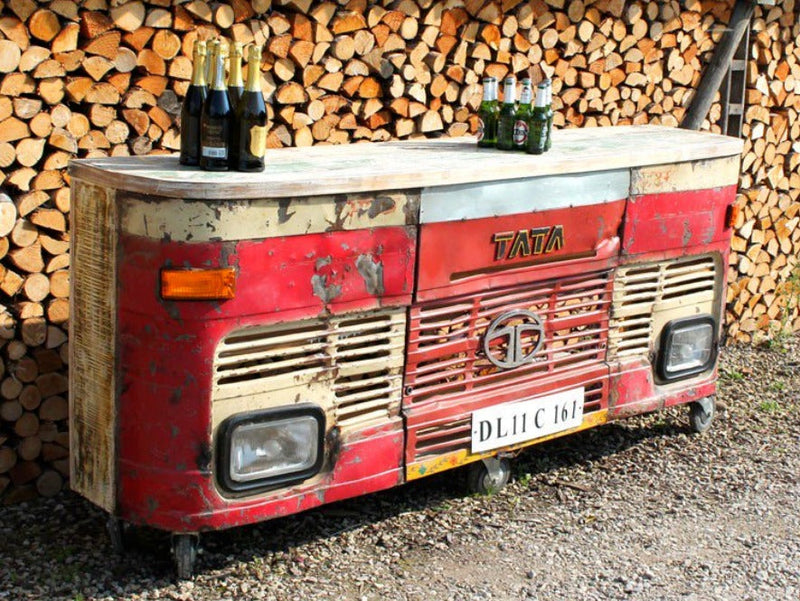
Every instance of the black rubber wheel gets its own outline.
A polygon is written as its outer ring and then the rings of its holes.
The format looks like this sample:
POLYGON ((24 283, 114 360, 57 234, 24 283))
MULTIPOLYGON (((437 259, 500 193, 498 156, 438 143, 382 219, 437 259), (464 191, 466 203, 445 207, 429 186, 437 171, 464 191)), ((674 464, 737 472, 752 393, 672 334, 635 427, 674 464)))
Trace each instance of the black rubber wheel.
POLYGON ((172 552, 177 576, 179 580, 188 580, 192 578, 194 566, 196 560, 198 547, 198 536, 190 534, 174 534, 172 541, 172 552))
POLYGON ((126 524, 121 520, 112 516, 109 516, 106 522, 106 527, 111 545, 114 552, 119 555, 123 555, 126 551, 127 546, 126 541, 126 524))
POLYGON ((488 462, 493 466, 491 470, 487 467, 487 463, 483 461, 478 461, 469 465, 467 473, 467 488, 470 493, 476 494, 493 494, 501 490, 508 482, 510 478, 511 468, 509 460, 504 458, 499 459, 489 459, 488 462))
POLYGON ((709 397, 693 403, 689 404, 689 421, 691 429, 696 433, 701 433, 705 432, 711 428, 716 412, 715 401, 713 397, 709 397))

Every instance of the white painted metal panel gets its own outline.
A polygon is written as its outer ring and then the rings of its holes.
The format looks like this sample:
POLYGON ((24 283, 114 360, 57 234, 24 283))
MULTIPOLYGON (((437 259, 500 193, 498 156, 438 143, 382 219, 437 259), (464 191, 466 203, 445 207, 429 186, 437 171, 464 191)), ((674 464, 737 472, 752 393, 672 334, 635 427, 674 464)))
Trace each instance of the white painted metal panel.
POLYGON ((740 161, 738 156, 724 158, 645 167, 634 169, 632 174, 631 189, 631 195, 636 195, 708 189, 733 185, 738 182, 739 175, 740 161))

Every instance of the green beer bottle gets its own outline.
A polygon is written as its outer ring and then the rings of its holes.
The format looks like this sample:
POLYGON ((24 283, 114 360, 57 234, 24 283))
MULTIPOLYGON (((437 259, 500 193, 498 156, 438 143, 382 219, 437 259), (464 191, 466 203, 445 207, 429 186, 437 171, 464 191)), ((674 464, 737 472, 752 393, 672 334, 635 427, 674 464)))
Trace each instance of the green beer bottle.
POLYGON ((552 146, 552 130, 554 113, 552 107, 552 80, 549 79, 544 82, 547 84, 547 104, 546 109, 547 121, 546 136, 545 151, 549 151, 552 146))
POLYGON ((497 141, 497 117, 496 94, 496 80, 492 77, 486 77, 483 81, 483 99, 478 111, 479 118, 477 135, 478 141, 478 146, 484 148, 488 147, 495 148, 497 141))
POLYGON ((526 151, 529 127, 528 123, 531 112, 531 104, 532 96, 531 81, 528 77, 522 80, 522 90, 519 105, 517 109, 516 120, 514 128, 514 146, 515 150, 526 151))
POLYGON ((537 87, 535 105, 529 120, 529 129, 527 149, 527 153, 532 154, 541 154, 545 151, 547 128, 547 116, 546 109, 547 95, 545 83, 540 83, 537 87))
POLYGON ((514 129, 516 121, 515 92, 515 78, 512 76, 505 79, 503 104, 498 118, 497 137, 497 148, 503 150, 514 150, 514 129))

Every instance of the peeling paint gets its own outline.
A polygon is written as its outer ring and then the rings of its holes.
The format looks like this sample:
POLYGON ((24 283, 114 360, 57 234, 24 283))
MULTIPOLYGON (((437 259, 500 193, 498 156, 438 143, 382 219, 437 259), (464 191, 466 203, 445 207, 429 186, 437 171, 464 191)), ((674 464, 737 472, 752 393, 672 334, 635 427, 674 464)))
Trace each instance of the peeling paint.
POLYGON ((396 208, 396 203, 393 198, 386 196, 377 196, 370 205, 367 213, 371 220, 379 216, 379 215, 393 212, 396 208))
POLYGON ((683 231, 682 242, 684 247, 688 246, 692 238, 691 224, 688 219, 683 222, 683 231))
POLYGON ((368 292, 375 296, 382 296, 384 293, 384 275, 383 264, 375 261, 371 254, 362 254, 356 260, 356 266, 363 279, 368 292))
POLYGON ((323 275, 316 274, 312 276, 311 281, 312 291, 313 295, 321 299, 326 305, 341 295, 342 291, 341 285, 336 285, 334 284, 328 285, 328 277, 323 275))
POLYGON ((289 212, 289 209, 291 205, 291 199, 280 199, 278 202, 278 220, 279 224, 284 224, 288 222, 296 213, 295 211, 289 212))

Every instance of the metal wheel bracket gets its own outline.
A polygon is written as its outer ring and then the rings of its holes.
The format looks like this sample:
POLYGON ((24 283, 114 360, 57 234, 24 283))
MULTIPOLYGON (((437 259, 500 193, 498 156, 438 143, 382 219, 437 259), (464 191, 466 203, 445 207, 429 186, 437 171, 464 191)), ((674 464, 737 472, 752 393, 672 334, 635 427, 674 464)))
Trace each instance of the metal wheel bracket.
POLYGON ((696 403, 702 408, 703 412, 707 415, 713 415, 715 408, 715 402, 713 397, 709 396, 698 400, 696 403))
POLYGON ((487 471, 489 479, 494 486, 500 486, 504 478, 503 459, 498 456, 493 456, 482 459, 482 461, 487 471))

